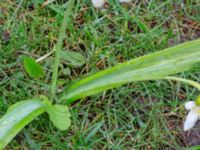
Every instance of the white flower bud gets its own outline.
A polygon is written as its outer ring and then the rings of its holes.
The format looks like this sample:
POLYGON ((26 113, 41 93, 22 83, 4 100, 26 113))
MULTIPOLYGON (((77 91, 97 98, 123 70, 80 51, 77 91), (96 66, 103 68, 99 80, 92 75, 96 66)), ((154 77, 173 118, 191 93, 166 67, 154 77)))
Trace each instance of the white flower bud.
POLYGON ((185 121, 184 124, 183 130, 186 131, 190 130, 196 123, 198 119, 199 116, 196 112, 190 111, 187 116, 185 121))
POLYGON ((99 8, 103 7, 104 3, 105 5, 106 0, 92 0, 92 3, 95 8, 99 8))
POLYGON ((195 103, 194 101, 189 101, 185 103, 185 108, 186 110, 190 110, 197 105, 195 103))
POLYGON ((131 0, 119 0, 120 3, 131 3, 133 1, 131 0))

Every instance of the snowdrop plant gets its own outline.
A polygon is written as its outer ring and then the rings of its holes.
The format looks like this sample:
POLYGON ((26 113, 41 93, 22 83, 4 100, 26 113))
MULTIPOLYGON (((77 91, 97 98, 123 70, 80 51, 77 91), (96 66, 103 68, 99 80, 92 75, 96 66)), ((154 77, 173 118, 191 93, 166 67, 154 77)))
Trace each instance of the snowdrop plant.
MULTIPOLYGON (((8 143, 29 123, 43 113, 47 113, 51 122, 60 130, 66 130, 69 128, 71 121, 69 108, 72 103, 83 98, 117 87, 130 82, 146 81, 151 80, 174 80, 187 83, 200 89, 199 84, 193 81, 175 77, 171 77, 171 75, 186 71, 199 66, 200 60, 200 39, 185 43, 160 51, 136 58, 127 62, 119 64, 115 66, 102 71, 98 72, 72 84, 68 89, 61 94, 57 93, 58 68, 62 54, 61 50, 66 31, 67 21, 72 13, 72 9, 74 5, 74 0, 69 0, 67 9, 65 13, 58 40, 55 46, 55 58, 54 65, 52 69, 53 74, 52 79, 51 89, 48 96, 37 96, 33 98, 13 104, 7 111, 7 112, 0 120, 0 149, 5 148, 8 143)), ((186 103, 186 108, 190 111, 186 119, 184 129, 187 130, 191 128, 196 122, 199 116, 199 100, 195 103, 191 102, 186 103)), ((34 78, 45 75, 42 69, 33 59, 25 58, 24 63, 25 69, 30 76, 34 78)))
MULTIPOLYGON (((184 120, 183 130, 186 131, 190 130, 195 125, 198 120, 199 118, 200 120, 200 94, 195 101, 190 101, 186 102, 184 106, 185 106, 185 109, 189 111, 188 115, 186 117, 185 122, 184 120)), ((192 86, 196 88, 200 91, 200 84, 194 81, 186 79, 175 77, 165 77, 165 79, 178 81, 183 82, 192 86)))

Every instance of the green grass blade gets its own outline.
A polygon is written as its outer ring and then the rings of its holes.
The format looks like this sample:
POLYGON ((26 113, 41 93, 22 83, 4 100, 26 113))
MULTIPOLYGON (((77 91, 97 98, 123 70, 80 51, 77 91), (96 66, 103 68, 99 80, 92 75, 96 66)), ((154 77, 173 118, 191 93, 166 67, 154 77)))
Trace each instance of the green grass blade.
POLYGON ((3 149, 22 128, 34 119, 39 115, 45 111, 43 103, 39 100, 28 100, 26 101, 22 101, 11 106, 7 113, 0 119, 0 149, 3 149))
POLYGON ((140 57, 116 66, 99 72, 80 81, 71 86, 60 98, 61 101, 66 101, 68 104, 73 102, 78 99, 98 93, 108 89, 110 89, 132 81, 141 81, 150 80, 161 79, 167 76, 191 69, 195 65, 200 62, 200 39, 189 42, 183 44, 166 49, 165 50, 149 54, 145 56, 140 57))

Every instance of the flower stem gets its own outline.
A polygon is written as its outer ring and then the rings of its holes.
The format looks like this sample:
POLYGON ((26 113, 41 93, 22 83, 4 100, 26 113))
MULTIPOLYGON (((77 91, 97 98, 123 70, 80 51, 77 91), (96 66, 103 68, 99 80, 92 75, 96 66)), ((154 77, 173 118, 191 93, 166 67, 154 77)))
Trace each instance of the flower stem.
POLYGON ((180 78, 171 76, 167 76, 169 77, 166 77, 163 79, 172 80, 183 82, 188 84, 200 90, 200 84, 199 83, 192 80, 180 78))
POLYGON ((64 39, 67 26, 67 23, 70 16, 71 15, 74 4, 74 0, 70 0, 68 1, 67 10, 65 12, 63 21, 61 27, 61 29, 59 35, 58 40, 55 46, 55 56, 53 68, 52 70, 53 70, 52 80, 51 91, 52 96, 55 97, 56 89, 57 80, 58 74, 58 69, 60 61, 61 54, 61 50, 63 43, 63 39, 64 39))

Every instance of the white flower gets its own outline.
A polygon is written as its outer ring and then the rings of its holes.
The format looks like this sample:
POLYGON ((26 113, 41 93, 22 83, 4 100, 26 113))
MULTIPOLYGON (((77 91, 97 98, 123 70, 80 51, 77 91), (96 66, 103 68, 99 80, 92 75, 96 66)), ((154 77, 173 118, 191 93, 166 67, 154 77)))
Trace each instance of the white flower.
MULTIPOLYGON (((105 5, 106 0, 92 0, 92 3, 94 7, 99 8, 103 7, 104 3, 105 5)), ((131 0, 119 0, 120 3, 130 3, 133 1, 131 0)))
POLYGON ((104 3, 105 5, 106 0, 92 0, 92 3, 94 7, 99 8, 103 7, 104 3))
POLYGON ((132 0, 119 0, 120 3, 128 3, 132 2, 132 0))
POLYGON ((189 110, 189 112, 187 116, 186 117, 184 124, 183 130, 185 131, 190 130, 193 126, 194 128, 194 126, 200 117, 200 106, 197 106, 195 102, 193 101, 188 101, 190 102, 186 102, 185 105, 185 109, 188 110, 189 110))

